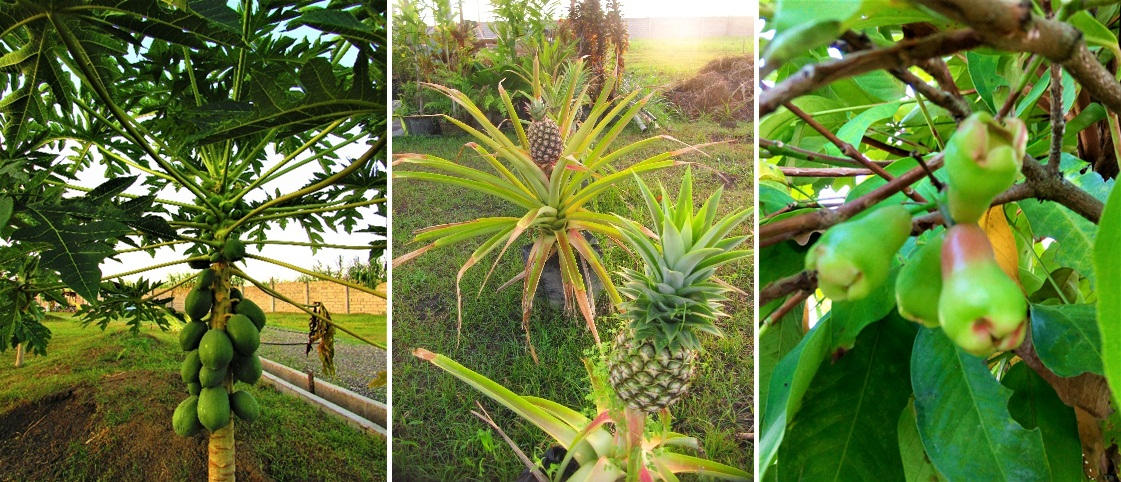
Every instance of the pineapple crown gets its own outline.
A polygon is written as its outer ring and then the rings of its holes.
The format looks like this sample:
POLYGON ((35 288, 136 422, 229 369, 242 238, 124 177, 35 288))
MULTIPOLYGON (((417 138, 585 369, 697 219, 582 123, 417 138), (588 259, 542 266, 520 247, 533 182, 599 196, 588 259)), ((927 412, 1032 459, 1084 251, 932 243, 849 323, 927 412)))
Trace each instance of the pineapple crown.
POLYGON ((541 97, 537 97, 530 102, 528 110, 531 117, 535 120, 541 120, 548 116, 548 105, 541 97))
POLYGON ((742 209, 717 220, 716 215, 723 188, 714 192, 696 212, 693 207, 691 170, 686 170, 676 202, 671 203, 664 187, 659 185, 662 195, 659 201, 641 180, 636 178, 657 232, 657 239, 651 239, 636 222, 620 217, 620 231, 644 261, 643 271, 625 269, 621 272, 625 282, 619 291, 627 298, 622 305, 636 340, 651 339, 658 349, 683 347, 689 349, 700 348, 699 332, 722 335, 713 321, 726 314, 721 311, 727 289, 716 281, 713 276, 718 265, 750 256, 750 251, 736 249, 748 236, 727 236, 739 225, 748 219, 751 211, 742 209))

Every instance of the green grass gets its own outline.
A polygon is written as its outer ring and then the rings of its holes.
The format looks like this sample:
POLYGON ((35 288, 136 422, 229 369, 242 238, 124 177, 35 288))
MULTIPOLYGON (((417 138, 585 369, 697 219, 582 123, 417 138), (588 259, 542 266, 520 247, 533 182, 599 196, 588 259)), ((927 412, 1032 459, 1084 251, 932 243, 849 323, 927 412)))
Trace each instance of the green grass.
POLYGON ((708 62, 719 57, 751 55, 754 47, 752 37, 717 37, 715 38, 676 38, 654 39, 631 39, 626 56, 628 70, 633 73, 654 78, 660 84, 664 84, 687 79, 693 75, 708 62))
MULTIPOLYGON (((356 314, 332 314, 330 318, 339 325, 351 330, 363 337, 385 345, 387 336, 386 315, 356 314)), ((298 313, 267 313, 267 322, 266 329, 270 326, 298 332, 307 333, 310 315, 298 313)), ((345 343, 365 343, 350 335, 339 330, 336 335, 336 340, 345 343)))
MULTIPOLYGON (((70 443, 66 458, 47 463, 42 460, 5 460, 12 455, 0 452, 0 466, 6 466, 5 476, 27 481, 25 470, 47 470, 31 474, 66 480, 195 480, 206 477, 206 443, 204 434, 189 438, 177 437, 171 430, 170 415, 186 394, 177 370, 183 355, 178 348, 177 333, 145 328, 137 336, 115 322, 104 332, 94 327, 83 328, 68 317, 46 322, 53 333, 47 356, 28 356, 22 369, 13 368, 14 353, 11 349, 0 356, 0 419, 56 393, 74 390, 73 400, 83 400, 93 407, 88 427, 70 443)), ((247 388, 261 405, 262 417, 254 422, 235 421, 239 478, 283 480, 386 480, 386 441, 369 436, 308 405, 260 384, 247 388)), ((48 412, 47 423, 73 424, 74 413, 48 412)))
MULTIPOLYGON (((580 358, 594 343, 583 321, 537 304, 531 322, 531 336, 542 364, 536 366, 529 355, 520 321, 520 283, 499 293, 494 290, 521 269, 520 242, 500 262, 482 296, 475 296, 492 258, 464 276, 463 333, 456 343, 455 273, 481 240, 435 250, 394 270, 394 475, 411 480, 512 480, 523 469, 508 446, 470 413, 480 400, 501 428, 531 457, 539 457, 553 443, 544 433, 438 369, 411 356, 412 349, 420 347, 444 354, 516 392, 546 398, 577 409, 590 409, 586 396, 589 388, 580 358)), ((752 445, 735 437, 737 433, 752 432, 752 318, 750 297, 734 296, 725 310, 735 315, 719 322, 726 337, 706 340, 702 363, 691 396, 674 406, 674 430, 699 438, 706 455, 714 460, 751 470, 752 445)), ((394 181, 394 253, 399 256, 417 247, 409 243, 413 231, 430 225, 462 221, 481 216, 520 215, 512 206, 471 191, 439 184, 405 181, 394 181)), ((726 187, 721 211, 752 205, 752 167, 749 123, 728 130, 706 120, 670 126, 667 133, 690 144, 735 139, 741 143, 705 147, 711 157, 690 154, 680 159, 701 163, 707 168, 693 167, 696 197, 713 192, 721 182, 711 169, 722 172, 731 183, 726 187)), ((487 170, 482 160, 462 149, 469 137, 395 138, 395 152, 425 152, 487 170)), ((595 208, 650 222, 632 183, 600 197, 595 208)), ((752 292, 752 267, 749 261, 721 268, 720 277, 748 292, 752 292)), ((610 271, 638 264, 618 247, 601 242, 610 271)), ((646 176, 647 183, 663 182, 674 196, 685 168, 673 168, 646 176)), ((616 318, 599 318, 600 335, 607 341, 619 323, 616 318)), ((616 145, 621 146, 642 137, 628 129, 616 145)), ((653 154, 655 148, 634 154, 629 163, 653 154)), ((661 149, 675 149, 680 145, 667 141, 661 149)))

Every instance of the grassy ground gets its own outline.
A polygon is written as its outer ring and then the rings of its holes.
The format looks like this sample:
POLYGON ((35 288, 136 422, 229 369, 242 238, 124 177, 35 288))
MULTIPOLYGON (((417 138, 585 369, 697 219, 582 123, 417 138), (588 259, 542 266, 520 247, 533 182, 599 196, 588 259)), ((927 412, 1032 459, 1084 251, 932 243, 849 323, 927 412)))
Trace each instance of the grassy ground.
POLYGON ((628 70, 633 73, 653 78, 660 85, 683 80, 693 75, 708 62, 720 57, 750 55, 755 47, 751 37, 717 37, 706 38, 631 39, 626 57, 628 70))
MULTIPOLYGON (((580 358, 594 343, 583 322, 537 304, 531 323, 531 335, 542 364, 536 366, 529 355, 520 323, 520 286, 495 293, 495 288, 520 271, 520 249, 513 248, 499 264, 482 296, 474 296, 491 261, 464 276, 463 336, 456 342, 455 273, 481 239, 432 252, 394 270, 394 475, 410 480, 512 480, 523 468, 503 441, 470 413, 480 400, 503 430, 531 457, 539 457, 551 445, 549 437, 445 373, 412 357, 411 351, 418 347, 445 354, 516 392, 546 398, 577 409, 588 409, 586 376, 580 358)), ((712 459, 751 470, 752 446, 736 435, 752 431, 752 318, 750 297, 734 296, 725 310, 735 315, 720 322, 725 338, 707 340, 700 371, 690 397, 674 406, 674 430, 700 438, 704 454, 712 459)), ((695 193, 709 194, 724 182, 723 212, 752 204, 751 126, 745 123, 731 129, 701 120, 670 126, 666 133, 691 144, 733 139, 740 142, 704 148, 712 156, 688 155, 681 160, 696 161, 711 169, 694 167, 695 193), (712 170, 724 173, 723 182, 712 170)), ((430 225, 462 221, 481 216, 520 215, 512 206, 471 191, 433 183, 394 181, 393 251, 399 256, 417 247, 408 243, 413 231, 430 225)), ((394 152, 425 152, 487 170, 482 160, 462 148, 468 137, 395 138, 394 152)), ((599 212, 614 212, 650 224, 634 185, 627 184, 602 196, 595 206, 599 212)), ((753 291, 750 262, 723 267, 720 277, 749 293, 753 291)), ((602 241, 608 268, 613 272, 624 266, 638 266, 621 249, 602 241)), ((646 176, 647 183, 663 182, 674 196, 684 168, 674 168, 646 176)), ((598 322, 605 341, 617 327, 618 320, 604 317, 598 322)), ((615 146, 639 140, 641 134, 628 130, 615 146)), ((631 163, 652 154, 656 149, 648 149, 630 156, 631 163)), ((675 149, 679 144, 665 142, 663 150, 675 149)))
MULTIPOLYGON (((2 480, 198 480, 206 476, 206 440, 204 434, 189 438, 178 437, 171 431, 170 414, 187 394, 177 372, 182 356, 174 333, 147 328, 135 336, 116 323, 103 332, 94 327, 82 328, 69 318, 47 322, 54 335, 46 357, 29 356, 23 368, 13 369, 14 351, 0 353, 0 467, 5 467, 2 480)), ((262 417, 251 423, 236 421, 238 480, 385 480, 386 442, 355 430, 309 405, 260 385, 247 388, 260 402, 262 417)))
MULTIPOLYGON (((354 314, 331 314, 331 319, 339 325, 357 333, 362 336, 371 340, 385 345, 387 336, 386 315, 354 314)), ((267 325, 292 331, 307 333, 310 315, 298 313, 267 313, 267 325)), ((336 341, 344 343, 365 343, 337 329, 336 336, 336 341)))

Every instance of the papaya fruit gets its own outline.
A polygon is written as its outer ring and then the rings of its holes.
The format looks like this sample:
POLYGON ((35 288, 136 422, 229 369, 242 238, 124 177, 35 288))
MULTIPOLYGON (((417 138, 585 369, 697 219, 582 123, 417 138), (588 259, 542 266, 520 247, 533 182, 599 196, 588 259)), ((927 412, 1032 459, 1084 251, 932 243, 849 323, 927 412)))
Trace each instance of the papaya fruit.
POLYGON ((226 240, 222 253, 225 260, 232 262, 243 260, 246 253, 244 244, 242 241, 235 239, 226 240))
POLYGON ((892 258, 911 233, 911 216, 908 210, 899 204, 877 209, 861 217, 834 226, 826 231, 811 248, 806 257, 806 268, 817 271, 818 285, 824 294, 835 301, 863 299, 885 282, 890 272, 892 258))
POLYGON ((188 393, 191 395, 198 395, 200 392, 202 387, 200 383, 196 382, 188 382, 187 386, 188 393))
POLYGON ((188 262, 188 266, 192 268, 197 270, 206 269, 210 267, 211 262, 207 260, 192 260, 188 262))
POLYGON ((1017 118, 1012 117, 1000 122, 987 113, 980 112, 972 115, 962 122, 957 130, 947 142, 943 154, 947 177, 947 203, 951 217, 958 223, 976 223, 988 209, 994 197, 1013 185, 1019 174, 1025 153, 1028 135, 1025 124, 1017 118))
POLYGON ((189 351, 197 348, 201 339, 208 329, 205 323, 198 321, 191 321, 185 325, 180 332, 179 337, 179 343, 183 351, 189 351))
POLYGON ((938 233, 937 235, 918 248, 914 255, 904 263, 896 280, 895 292, 898 312, 904 318, 931 328, 938 327, 938 302, 942 291, 941 252, 944 233, 938 233))
POLYGON ((263 371, 259 356, 255 354, 246 357, 236 356, 231 365, 235 378, 240 381, 251 385, 256 383, 260 378, 263 371))
POLYGON ((198 419, 203 426, 212 432, 221 429, 230 423, 230 406, 228 393, 224 387, 213 387, 211 388, 203 388, 199 394, 197 409, 198 419))
POLYGON ((259 406, 253 395, 245 391, 238 391, 230 395, 230 405, 233 412, 240 418, 246 421, 251 422, 257 419, 260 414, 259 406))
POLYGON ((210 312, 213 302, 212 292, 208 289, 204 289, 197 287, 189 291, 185 299, 184 308, 187 315, 194 321, 198 321, 205 317, 210 312))
POLYGON ((202 366, 199 355, 198 350, 191 350, 187 355, 181 365, 180 374, 184 383, 198 382, 199 371, 202 366))
POLYGON ((174 411, 172 419, 173 428, 176 434, 186 437, 195 435, 201 431, 202 425, 199 420, 197 412, 199 396, 192 395, 180 403, 174 411))
POLYGON ((943 285, 938 307, 939 320, 946 335, 964 350, 974 355, 984 357, 996 351, 1007 351, 1018 347, 1025 338, 1028 314, 1027 301, 1019 286, 1006 275, 995 260, 992 248, 984 231, 976 224, 957 224, 948 229, 943 243, 941 259, 943 285))
POLYGON ((198 278, 196 286, 199 288, 208 290, 212 289, 212 285, 213 285, 216 278, 216 273, 211 269, 207 268, 207 269, 202 270, 198 278))
POLYGON ((204 366, 200 370, 198 376, 199 384, 204 388, 217 387, 226 379, 227 373, 227 365, 215 370, 204 366))
POLYGON ((229 297, 231 300, 235 300, 239 301, 243 299, 243 296, 241 291, 237 288, 231 288, 229 293, 229 297))
POLYGON ((253 323, 257 327, 258 331, 262 330, 266 324, 266 316, 262 309, 252 301, 247 299, 244 299, 235 306, 235 313, 243 315, 249 318, 253 323))
POLYGON ((203 366, 216 370, 227 366, 233 358, 234 350, 230 339, 225 331, 217 329, 210 329, 200 340, 198 351, 198 356, 200 361, 203 366))
POLYGON ((257 329, 251 320, 244 315, 236 314, 227 319, 226 331, 237 353, 244 356, 252 355, 256 351, 260 344, 260 335, 257 329))

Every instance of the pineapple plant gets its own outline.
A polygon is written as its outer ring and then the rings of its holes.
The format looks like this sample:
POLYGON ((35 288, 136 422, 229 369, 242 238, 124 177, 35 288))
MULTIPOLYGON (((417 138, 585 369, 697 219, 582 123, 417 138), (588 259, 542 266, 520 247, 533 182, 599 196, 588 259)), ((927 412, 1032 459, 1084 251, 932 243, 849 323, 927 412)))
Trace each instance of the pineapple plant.
POLYGON ((562 152, 564 145, 560 128, 548 115, 548 106, 539 96, 529 104, 529 113, 533 120, 526 131, 530 154, 535 164, 547 174, 551 174, 552 169, 562 152))
POLYGON ((750 210, 741 209, 717 221, 716 215, 722 191, 718 190, 694 213, 691 172, 687 170, 675 203, 671 204, 663 186, 661 203, 641 181, 637 181, 658 232, 658 240, 652 240, 644 234, 641 227, 633 221, 621 220, 621 231, 645 264, 642 271, 623 269, 624 285, 618 290, 625 298, 623 316, 628 324, 619 333, 608 356, 609 380, 615 391, 628 407, 648 413, 660 412, 687 393, 694 375, 701 333, 721 334, 714 321, 725 314, 721 310, 727 289, 713 276, 718 265, 749 256, 750 251, 734 249, 746 240, 746 236, 728 236, 731 231, 749 218, 750 210))

